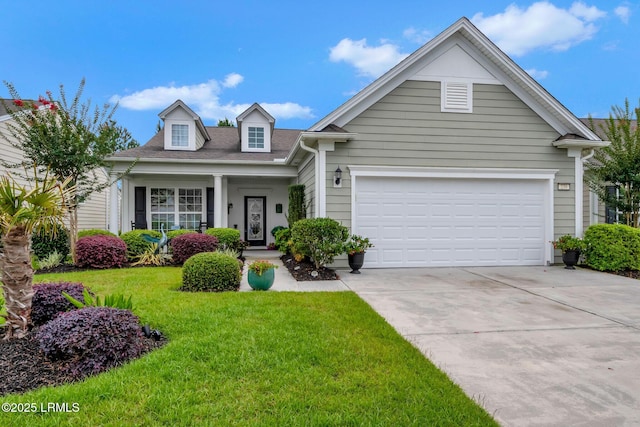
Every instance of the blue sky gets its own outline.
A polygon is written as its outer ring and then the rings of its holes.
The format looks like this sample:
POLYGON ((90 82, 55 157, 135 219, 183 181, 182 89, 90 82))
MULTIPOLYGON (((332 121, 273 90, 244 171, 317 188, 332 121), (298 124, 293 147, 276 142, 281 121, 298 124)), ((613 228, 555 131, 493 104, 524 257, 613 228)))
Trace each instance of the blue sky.
MULTIPOLYGON (((253 102, 260 102, 276 119, 276 127, 307 129, 391 67, 464 15, 577 116, 607 117, 612 105, 622 105, 627 97, 634 106, 640 97, 640 24, 640 2, 611 0, 581 1, 442 1, 381 1, 239 1, 228 3, 209 1, 121 1, 98 2, 64 1, 2 2, 3 58, 0 62, 0 80, 12 82, 23 98, 34 98, 63 84, 68 95, 74 95, 82 76, 87 79, 84 96, 96 104, 119 102, 115 118, 142 144, 154 135, 159 113, 179 97, 199 114, 206 125, 215 125, 220 117, 233 119, 253 102)), ((6 87, 1 86, 0 97, 9 97, 6 87)))

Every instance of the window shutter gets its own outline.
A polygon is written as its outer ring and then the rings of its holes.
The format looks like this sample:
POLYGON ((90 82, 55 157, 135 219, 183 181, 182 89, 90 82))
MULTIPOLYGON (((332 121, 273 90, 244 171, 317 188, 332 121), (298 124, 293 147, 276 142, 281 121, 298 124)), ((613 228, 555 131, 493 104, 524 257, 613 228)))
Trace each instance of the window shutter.
POLYGON ((441 108, 443 112, 463 112, 468 113, 472 112, 472 83, 456 82, 442 82, 442 103, 441 108))
POLYGON ((146 187, 135 187, 134 192, 134 220, 136 229, 147 229, 146 212, 146 187))
POLYGON ((211 228, 214 227, 214 187, 206 187, 206 210, 207 208, 206 216, 207 228, 211 228))

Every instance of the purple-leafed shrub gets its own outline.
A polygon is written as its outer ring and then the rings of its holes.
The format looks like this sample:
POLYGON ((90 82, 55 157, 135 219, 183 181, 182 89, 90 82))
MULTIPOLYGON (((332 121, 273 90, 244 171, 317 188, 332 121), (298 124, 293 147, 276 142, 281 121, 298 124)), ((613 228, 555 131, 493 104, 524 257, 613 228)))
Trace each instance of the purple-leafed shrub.
POLYGON ((178 236, 171 240, 172 256, 173 262, 177 264, 182 264, 193 255, 205 252, 214 252, 218 245, 218 239, 214 236, 204 234, 194 233, 192 234, 185 234, 178 236))
POLYGON ((62 282, 56 283, 40 283, 33 286, 34 293, 32 301, 32 309, 31 316, 33 324, 37 326, 44 324, 58 316, 59 314, 76 309, 74 305, 65 298, 62 292, 66 292, 74 298, 80 301, 84 302, 83 293, 84 286, 82 283, 62 282))
POLYGON ((67 368, 69 374, 76 378, 80 378, 90 375, 99 373, 137 357, 141 355, 144 350, 142 329, 136 316, 129 311, 107 307, 87 307, 81 309, 63 313, 41 327, 36 336, 40 348, 49 360, 57 360, 68 361, 67 368))
POLYGON ((77 267, 107 268, 120 267, 127 262, 126 252, 127 248, 123 240, 118 237, 103 235, 97 235, 93 236, 87 236, 78 240, 76 248, 77 267))

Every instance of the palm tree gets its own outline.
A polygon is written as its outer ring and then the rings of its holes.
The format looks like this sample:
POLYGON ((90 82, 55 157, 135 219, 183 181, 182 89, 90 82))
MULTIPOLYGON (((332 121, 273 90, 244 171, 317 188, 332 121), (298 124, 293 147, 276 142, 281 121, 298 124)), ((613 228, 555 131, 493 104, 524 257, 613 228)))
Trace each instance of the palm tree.
POLYGON ((67 203, 73 189, 68 187, 70 180, 60 182, 47 176, 33 180, 33 189, 18 183, 12 175, 8 174, 0 178, 0 231, 3 251, 0 255, 0 269, 7 314, 4 316, 6 320, 4 339, 24 337, 31 323, 31 305, 33 293, 32 284, 33 271, 30 254, 30 237, 34 230, 42 230, 49 233, 56 233, 57 225, 63 222, 67 209, 67 203))

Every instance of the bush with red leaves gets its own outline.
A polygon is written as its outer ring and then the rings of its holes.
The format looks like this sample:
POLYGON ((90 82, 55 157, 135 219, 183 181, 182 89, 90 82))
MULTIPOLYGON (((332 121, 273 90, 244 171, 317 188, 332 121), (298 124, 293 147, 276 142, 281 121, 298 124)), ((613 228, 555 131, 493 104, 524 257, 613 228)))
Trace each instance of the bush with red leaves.
POLYGON ((129 311, 107 307, 87 307, 81 309, 63 313, 40 328, 36 335, 39 346, 49 360, 56 361, 60 360, 68 362, 65 368, 72 377, 79 378, 99 373, 140 356, 145 349, 144 339, 138 317, 129 311))
POLYGON ((193 255, 205 252, 214 252, 217 248, 218 244, 218 240, 215 236, 211 236, 206 234, 192 233, 194 234, 184 234, 171 239, 172 257, 173 262, 177 264, 182 264, 193 255))
POLYGON ((122 267, 127 261, 126 253, 127 247, 123 240, 118 237, 103 235, 97 235, 93 236, 87 236, 78 240, 76 247, 76 265, 80 267, 105 268, 122 267))
POLYGON ((66 299, 62 292, 67 292, 70 296, 84 303, 83 291, 85 288, 82 283, 62 282, 57 283, 41 283, 33 286, 34 293, 32 301, 32 307, 31 316, 33 324, 37 326, 45 324, 62 313, 76 309, 72 303, 66 299))

